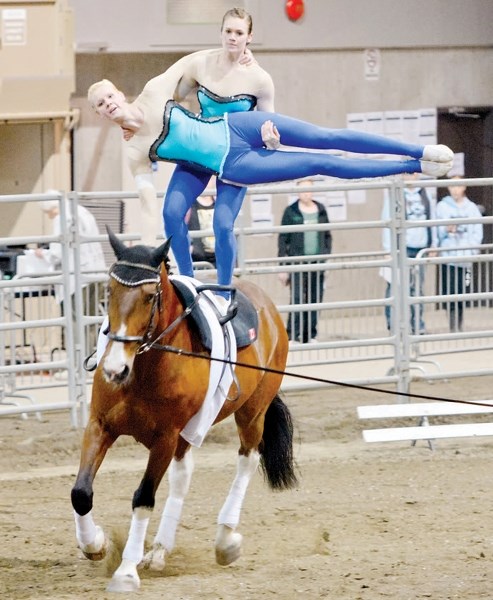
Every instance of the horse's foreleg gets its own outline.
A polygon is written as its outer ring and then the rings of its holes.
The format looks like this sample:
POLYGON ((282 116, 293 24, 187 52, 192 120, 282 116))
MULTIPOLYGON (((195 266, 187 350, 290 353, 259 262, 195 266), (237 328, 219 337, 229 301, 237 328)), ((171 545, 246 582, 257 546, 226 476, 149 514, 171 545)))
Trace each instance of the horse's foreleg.
POLYGON ((235 531, 240 519, 241 510, 247 489, 250 481, 257 469, 259 462, 260 455, 256 450, 252 450, 247 456, 243 455, 238 455, 237 469, 237 473, 225 502, 218 516, 218 525, 215 543, 216 562, 221 565, 228 565, 238 559, 241 553, 242 535, 235 531))
POLYGON ((154 507, 156 491, 169 465, 175 449, 176 440, 162 438, 161 443, 157 443, 151 448, 146 471, 139 487, 134 494, 132 519, 128 537, 122 556, 122 562, 113 575, 107 590, 111 592, 129 592, 138 590, 140 586, 140 579, 136 569, 144 557, 144 545, 150 516, 154 507))
POLYGON ((168 472, 169 488, 169 494, 162 515, 158 530, 154 539, 152 549, 145 555, 143 563, 145 567, 154 570, 164 570, 166 555, 170 554, 174 547, 175 543, 176 531, 181 517, 184 501, 190 486, 194 466, 192 452, 189 450, 181 460, 174 458, 171 462, 168 472))
POLYGON ((76 536, 79 547, 85 556, 91 560, 101 560, 106 555, 107 543, 103 530, 95 524, 92 514, 93 500, 93 492, 92 485, 96 474, 108 449, 114 441, 113 437, 103 430, 98 422, 90 421, 85 430, 83 439, 79 471, 74 485, 71 492, 71 497, 74 513, 76 536))
POLYGON ((96 525, 92 516, 92 511, 85 515, 79 515, 74 509, 74 515, 76 531, 76 538, 80 549, 83 553, 85 557, 91 560, 96 561, 102 560, 106 555, 108 544, 104 532, 101 527, 96 525))
POLYGON ((143 556, 145 539, 150 516, 153 509, 142 508, 134 508, 128 538, 122 556, 122 561, 120 565, 113 575, 111 581, 107 587, 107 591, 112 592, 130 592, 138 590, 140 586, 140 579, 137 571, 137 567, 141 561, 143 556))

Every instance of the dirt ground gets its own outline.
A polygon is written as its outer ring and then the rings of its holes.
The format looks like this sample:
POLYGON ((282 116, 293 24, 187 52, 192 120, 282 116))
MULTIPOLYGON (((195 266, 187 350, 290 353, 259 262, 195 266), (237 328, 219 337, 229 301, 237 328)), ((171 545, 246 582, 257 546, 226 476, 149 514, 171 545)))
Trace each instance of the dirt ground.
MULTIPOLYGON (((423 440, 413 447, 408 443, 364 444, 355 410, 358 405, 390 402, 393 398, 347 388, 285 396, 296 426, 295 452, 301 481, 298 489, 273 494, 258 473, 249 488, 239 529, 244 536, 243 556, 229 568, 215 565, 213 546, 216 516, 234 475, 237 443, 232 423, 218 425, 201 449, 194 451, 196 467, 175 549, 162 575, 142 573, 142 586, 133 598, 187 600, 319 599, 346 600, 493 599, 491 580, 493 575, 492 438, 439 441, 432 452, 423 440)), ((131 596, 105 592, 112 569, 111 560, 97 564, 84 559, 76 546, 70 492, 77 470, 81 432, 70 428, 68 414, 46 414, 43 419, 0 418, 0 537, 0 596, 3 600, 84 598, 90 600, 131 596)), ((131 497, 141 479, 147 451, 129 439, 121 439, 109 453, 95 483, 95 515, 97 521, 114 540, 125 533, 130 521, 131 497)), ((413 392, 458 399, 493 398, 493 378, 482 378, 413 385, 413 392)), ((166 495, 167 483, 162 483, 147 538, 151 542, 166 495)))

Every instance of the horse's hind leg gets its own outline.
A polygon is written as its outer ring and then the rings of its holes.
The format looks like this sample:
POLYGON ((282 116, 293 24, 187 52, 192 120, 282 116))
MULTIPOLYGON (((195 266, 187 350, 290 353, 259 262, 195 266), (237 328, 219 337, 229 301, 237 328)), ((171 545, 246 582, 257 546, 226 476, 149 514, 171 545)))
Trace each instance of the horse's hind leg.
POLYGON ((246 492, 251 479, 257 469, 259 462, 259 454, 257 450, 252 450, 247 454, 239 454, 237 464, 237 473, 225 502, 222 507, 218 517, 218 525, 215 543, 215 551, 217 563, 224 566, 230 564, 239 558, 241 553, 242 535, 235 530, 239 523, 241 511, 246 492))
POLYGON ((242 536, 235 530, 239 522, 242 505, 250 481, 258 467, 260 460, 259 447, 262 455, 262 464, 270 485, 274 489, 287 489, 297 484, 293 469, 292 444, 292 425, 289 410, 277 395, 264 411, 259 408, 266 397, 272 397, 272 384, 270 390, 260 385, 255 394, 234 414, 241 443, 238 459, 236 476, 226 500, 219 514, 215 548, 217 562, 222 565, 230 564, 240 556, 242 536))
POLYGON ((164 570, 166 556, 173 550, 175 543, 176 531, 181 517, 184 501, 189 489, 194 466, 192 453, 189 449, 179 461, 176 457, 172 461, 168 470, 169 490, 169 494, 162 515, 158 530, 154 539, 152 548, 145 556, 143 562, 144 567, 154 570, 164 570))

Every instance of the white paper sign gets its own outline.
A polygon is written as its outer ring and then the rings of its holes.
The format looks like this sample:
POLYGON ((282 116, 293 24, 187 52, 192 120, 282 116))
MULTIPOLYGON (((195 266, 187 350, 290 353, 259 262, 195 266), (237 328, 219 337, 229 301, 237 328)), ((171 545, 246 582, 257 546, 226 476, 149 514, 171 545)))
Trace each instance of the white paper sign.
POLYGON ((375 48, 364 49, 364 75, 366 80, 378 80, 380 73, 381 59, 380 50, 375 48))
POLYGON ((2 45, 5 46, 26 45, 27 41, 27 13, 26 9, 6 9, 2 11, 2 45))

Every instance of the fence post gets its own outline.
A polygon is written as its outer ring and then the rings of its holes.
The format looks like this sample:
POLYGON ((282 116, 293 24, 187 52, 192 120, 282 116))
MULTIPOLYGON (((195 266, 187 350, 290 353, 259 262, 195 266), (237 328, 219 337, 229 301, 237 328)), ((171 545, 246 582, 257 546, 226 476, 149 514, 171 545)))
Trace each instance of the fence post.
MULTIPOLYGON (((391 190, 393 198, 393 208, 390 212, 393 216, 392 239, 392 253, 395 254, 392 266, 396 269, 392 273, 392 280, 397 282, 393 289, 394 303, 393 309, 394 313, 393 326, 396 339, 394 361, 394 371, 398 378, 397 391, 403 393, 409 393, 410 385, 410 348, 409 331, 410 313, 409 292, 410 288, 409 281, 409 267, 406 249, 405 207, 404 203, 403 182, 401 180, 393 183, 391 190)), ((398 402, 407 402, 408 398, 404 396, 398 396, 398 402)))

